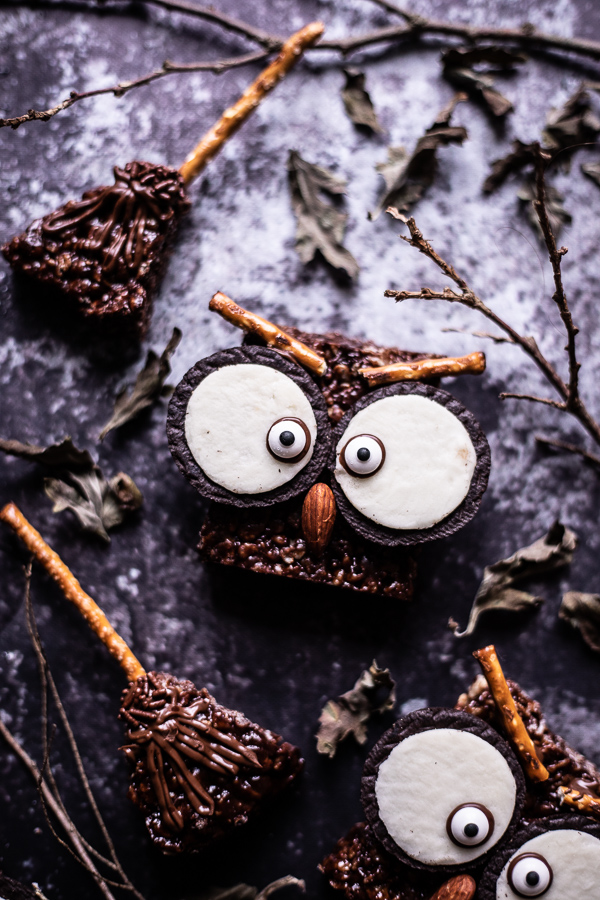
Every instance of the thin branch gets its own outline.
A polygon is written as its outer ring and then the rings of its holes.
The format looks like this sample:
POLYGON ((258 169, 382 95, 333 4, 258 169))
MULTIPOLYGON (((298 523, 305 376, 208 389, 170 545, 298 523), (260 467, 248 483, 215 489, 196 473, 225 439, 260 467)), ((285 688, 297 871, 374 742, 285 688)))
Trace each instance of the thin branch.
MULTIPOLYGON (((27 627, 38 664, 42 693, 42 703, 43 741, 45 758, 49 758, 48 723, 48 713, 47 698, 49 689, 53 699, 67 737, 70 748, 74 758, 77 771, 88 802, 108 848, 110 859, 104 857, 80 835, 81 839, 89 853, 104 864, 118 873, 124 883, 117 885, 129 891, 139 900, 144 900, 143 896, 139 893, 126 874, 117 856, 115 847, 98 807, 85 771, 77 743, 48 663, 39 633, 31 600, 31 581, 32 561, 26 569, 25 607, 27 627)), ((48 779, 51 783, 56 797, 66 815, 67 813, 59 793, 49 764, 41 771, 46 771, 48 779)))
POLYGON ((552 399, 539 397, 535 395, 517 393, 503 392, 499 394, 499 400, 512 399, 517 399, 540 403, 564 411, 568 408, 565 402, 557 401, 552 399))
POLYGON ((55 106, 46 110, 39 110, 31 109, 25 114, 16 117, 0 119, 0 128, 9 126, 14 129, 18 128, 23 123, 36 120, 47 121, 60 112, 83 100, 105 94, 112 94, 116 97, 121 97, 132 90, 151 83, 168 75, 176 73, 186 73, 200 71, 207 71, 219 74, 229 69, 243 66, 264 60, 269 54, 269 50, 262 50, 236 57, 209 62, 189 63, 180 63, 165 61, 160 69, 130 81, 124 81, 110 87, 96 89, 83 92, 71 91, 70 96, 55 106))
MULTIPOLYGON (((430 34, 475 42, 488 40, 512 43, 521 47, 564 51, 600 60, 600 42, 559 36, 535 31, 533 26, 527 23, 516 29, 478 27, 429 19, 398 6, 390 0, 372 0, 391 14, 401 16, 407 24, 400 26, 390 25, 361 34, 335 40, 320 40, 311 50, 332 50, 345 56, 363 48, 380 44, 397 43, 430 34)), ((228 69, 263 60, 271 53, 280 49, 284 42, 282 38, 208 7, 200 6, 186 0, 147 0, 161 8, 198 17, 244 37, 260 46, 263 50, 236 57, 209 62, 182 64, 166 61, 161 68, 147 75, 109 87, 80 92, 73 90, 68 98, 55 106, 45 110, 30 109, 25 115, 0 119, 0 126, 16 128, 29 121, 47 121, 60 112, 85 99, 104 94, 112 94, 119 97, 134 89, 151 83, 170 74, 197 71, 210 71, 218 74, 228 69)))
POLYGON ((555 238, 551 227, 547 209, 547 200, 544 174, 545 162, 551 157, 542 151, 538 143, 536 150, 535 178, 536 190, 536 197, 533 203, 548 252, 553 274, 555 289, 552 299, 556 303, 567 334, 567 343, 566 350, 568 354, 569 366, 569 385, 567 401, 567 407, 571 409, 575 408, 579 401, 578 373, 580 368, 576 355, 575 340, 579 330, 574 324, 567 300, 562 280, 561 265, 562 257, 568 252, 566 247, 557 248, 555 238))
POLYGON ((39 768, 0 718, 0 735, 14 753, 26 767, 36 783, 45 804, 52 812, 64 830, 77 855, 93 877, 106 900, 116 900, 106 884, 104 879, 95 866, 82 843, 75 827, 69 817, 65 813, 49 788, 39 768))
POLYGON ((496 334, 480 331, 471 331, 464 329, 447 327, 440 330, 444 333, 453 333, 464 334, 480 338, 492 340, 495 343, 506 343, 513 344, 514 342, 511 338, 496 334))
POLYGON ((183 0, 148 0, 146 1, 167 10, 185 13, 204 19, 220 26, 229 31, 242 35, 264 47, 267 51, 279 50, 286 39, 269 33, 220 12, 212 7, 206 7, 183 0))
POLYGON ((411 237, 401 236, 403 240, 432 260, 443 273, 455 283, 459 291, 447 287, 436 291, 424 286, 419 291, 385 290, 384 295, 400 301, 407 299, 438 299, 453 303, 457 303, 479 312, 491 321, 529 356, 559 395, 560 401, 524 394, 502 394, 501 399, 511 397, 549 405, 576 418, 596 443, 600 446, 600 425, 592 416, 579 396, 577 375, 579 367, 575 353, 575 338, 578 332, 572 320, 562 282, 560 263, 566 251, 564 248, 557 249, 547 217, 543 162, 542 156, 536 172, 538 180, 536 198, 536 208, 547 245, 553 269, 555 288, 553 299, 559 309, 567 334, 567 351, 569 363, 569 384, 563 380, 554 366, 542 353, 533 337, 520 334, 499 316, 479 298, 460 274, 436 252, 417 227, 414 218, 407 218, 394 209, 388 210, 394 217, 407 225, 411 237))
POLYGON ((546 438, 539 435, 535 435, 536 442, 542 446, 564 450, 573 454, 579 455, 587 461, 596 466, 600 467, 600 457, 587 451, 583 448, 577 445, 567 442, 559 440, 546 438))

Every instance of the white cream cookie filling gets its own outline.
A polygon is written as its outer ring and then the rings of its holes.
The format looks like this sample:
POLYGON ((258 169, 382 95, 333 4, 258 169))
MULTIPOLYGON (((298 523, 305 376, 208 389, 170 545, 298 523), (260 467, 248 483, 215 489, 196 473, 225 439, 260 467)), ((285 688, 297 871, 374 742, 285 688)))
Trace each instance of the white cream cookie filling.
POLYGON ((186 412, 185 433, 189 448, 195 460, 210 479, 233 493, 258 494, 278 488, 291 480, 311 459, 317 434, 317 424, 310 401, 295 381, 276 369, 264 365, 240 364, 220 368, 203 379, 191 395, 186 412), (267 449, 267 436, 274 423, 285 417, 300 418, 308 428, 311 438, 309 451, 297 462, 277 460, 267 449))
POLYGON ((422 863, 434 865, 458 865, 479 857, 496 844, 506 830, 513 816, 516 798, 516 782, 507 761, 493 745, 473 734, 453 729, 432 729, 410 736, 399 743, 379 768, 375 789, 380 817, 391 837, 408 856, 422 863), (447 830, 448 818, 453 811, 465 804, 478 804, 485 807, 493 816, 494 826, 485 842, 477 846, 459 846, 451 840, 447 830))
POLYGON ((459 505, 468 493, 477 458, 470 436, 458 418, 434 400, 413 394, 384 397, 361 410, 353 417, 337 446, 336 479, 351 504, 370 520, 393 529, 424 529, 432 526, 446 517, 459 505), (381 441, 385 449, 385 459, 380 469, 370 477, 358 477, 348 472, 340 461, 340 453, 351 438, 362 434, 372 435, 381 441))
MULTIPOLYGON (((598 900, 600 896, 600 841, 594 836, 586 833, 568 829, 560 829, 547 832, 528 841, 511 857, 498 878, 496 893, 497 900, 519 900, 524 896, 536 896, 535 893, 518 893, 509 885, 508 874, 511 863, 525 853, 536 853, 543 857, 552 869, 552 881, 549 888, 543 894, 544 900, 598 900)), ((520 866, 520 875, 522 880, 527 870, 526 860, 520 866)), ((528 888, 525 881, 524 890, 536 891, 535 884, 528 888)), ((543 874, 543 868, 540 872, 540 878, 543 874)))

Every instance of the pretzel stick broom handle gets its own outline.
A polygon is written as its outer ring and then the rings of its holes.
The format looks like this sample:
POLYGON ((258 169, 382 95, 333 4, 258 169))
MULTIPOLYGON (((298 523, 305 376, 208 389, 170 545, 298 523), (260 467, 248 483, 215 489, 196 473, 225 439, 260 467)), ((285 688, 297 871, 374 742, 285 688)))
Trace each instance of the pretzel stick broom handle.
POLYGON ((14 503, 8 503, 0 512, 0 519, 10 526, 28 549, 57 583, 65 595, 78 609, 92 629, 124 669, 130 681, 134 681, 139 677, 145 675, 145 670, 125 642, 112 626, 98 605, 83 589, 73 574, 57 554, 50 547, 20 511, 14 503))
POLYGON ((201 173, 205 166, 219 151, 224 142, 242 125, 262 100, 294 66, 306 49, 315 43, 324 31, 324 25, 320 22, 312 22, 290 37, 283 45, 277 57, 257 78, 246 90, 235 104, 227 109, 216 123, 204 136, 179 169, 185 183, 188 184, 201 173))

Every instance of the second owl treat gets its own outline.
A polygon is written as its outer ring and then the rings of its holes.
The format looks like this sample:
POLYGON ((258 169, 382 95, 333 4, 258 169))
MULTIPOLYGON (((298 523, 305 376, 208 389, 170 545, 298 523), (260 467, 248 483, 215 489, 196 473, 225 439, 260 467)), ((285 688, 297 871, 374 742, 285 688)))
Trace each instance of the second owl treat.
POLYGON ((201 531, 200 552, 208 560, 268 574, 276 574, 404 599, 411 597, 416 566, 412 546, 455 533, 475 515, 487 485, 490 463, 489 445, 475 418, 450 394, 420 380, 467 372, 480 373, 486 366, 481 352, 457 359, 428 357, 335 334, 319 335, 277 326, 243 309, 220 292, 211 299, 210 307, 250 334, 242 347, 224 350, 198 362, 179 383, 170 402, 167 429, 172 454, 186 477, 201 494, 213 501, 201 531))
POLYGON ((0 519, 8 524, 43 565, 125 670, 131 684, 123 694, 119 717, 125 723, 125 753, 132 767, 129 797, 144 815, 147 828, 153 842, 165 852, 174 853, 200 850, 254 818, 264 805, 297 777, 304 765, 299 750, 275 734, 248 720, 240 713, 220 705, 205 688, 196 688, 192 682, 161 672, 146 672, 122 638, 117 634, 93 599, 86 594, 67 567, 12 503, 0 510, 0 519))
POLYGON ((479 678, 453 709, 424 708, 402 718, 384 735, 367 758, 361 790, 366 822, 355 826, 320 866, 334 888, 343 891, 348 900, 377 900, 382 897, 404 900, 507 900, 543 896, 548 900, 597 900, 600 881, 600 823, 579 813, 580 806, 600 809, 600 772, 547 727, 539 706, 514 683, 505 680, 493 646, 477 652, 487 680, 479 678))

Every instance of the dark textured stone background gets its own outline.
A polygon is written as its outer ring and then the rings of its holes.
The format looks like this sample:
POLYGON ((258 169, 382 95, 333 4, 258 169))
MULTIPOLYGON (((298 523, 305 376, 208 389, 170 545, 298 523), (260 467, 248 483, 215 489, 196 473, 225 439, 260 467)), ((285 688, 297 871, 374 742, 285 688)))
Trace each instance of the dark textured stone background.
MULTIPOLYGON (((484 377, 447 384, 480 419, 492 444, 493 471, 481 512, 460 534, 424 550, 418 596, 410 607, 287 582, 205 569, 194 549, 204 507, 171 460, 164 435, 165 405, 96 445, 96 438, 118 388, 133 375, 135 364, 109 369, 93 360, 87 346, 75 343, 16 299, 10 271, 3 259, 0 263, 1 435, 42 443, 67 435, 96 453, 106 474, 125 469, 146 495, 143 511, 114 533, 109 547, 81 534, 70 514, 53 516, 34 465, 1 457, 1 502, 14 498, 97 599, 147 667, 165 668, 209 687, 219 699, 300 744, 308 761, 304 780, 262 827, 203 860, 164 859, 152 850, 137 812, 126 799, 127 765, 117 751, 122 730, 115 717, 124 676, 53 585, 37 570, 32 588, 45 645, 94 787, 126 868, 149 900, 177 900, 215 882, 261 884, 288 872, 306 878, 310 896, 325 894, 316 863, 360 816, 359 779, 366 750, 349 743, 333 762, 316 756, 313 734, 324 699, 348 689, 372 658, 391 667, 399 685, 399 708, 452 703, 477 671, 469 651, 493 639, 509 673, 542 701, 551 720, 574 744, 600 762, 600 662, 556 618, 563 589, 597 590, 599 476, 575 458, 543 457, 534 445, 535 432, 580 434, 554 410, 497 401, 498 390, 547 391, 539 375, 516 348, 486 344, 489 366, 484 377), (488 620, 471 640, 457 641, 445 627, 450 614, 464 623, 484 565, 541 535, 558 514, 579 533, 581 542, 573 569, 536 585, 547 604, 530 618, 488 620)), ((156 304, 147 345, 161 350, 175 324, 185 333, 173 365, 175 381, 200 357, 239 342, 239 334, 207 311, 208 297, 219 288, 260 313, 313 330, 333 328, 414 349, 460 353, 483 343, 442 328, 485 328, 485 322, 467 311, 437 303, 395 305, 382 297, 385 287, 443 283, 433 266, 398 240, 399 226, 384 216, 372 224, 365 218, 382 184, 373 166, 385 158, 386 141, 411 147, 453 92, 439 76, 439 49, 432 40, 426 49, 373 49, 351 60, 365 63, 369 87, 388 135, 365 137, 346 119, 338 92, 343 81, 338 56, 313 53, 260 108, 191 190, 194 201, 156 304), (340 285, 322 263, 303 268, 293 250, 294 224, 287 191, 285 165, 289 147, 348 178, 348 246, 363 266, 359 282, 351 287, 340 285)), ((567 65, 537 54, 519 76, 501 82, 517 108, 504 129, 493 127, 483 111, 470 103, 459 106, 454 120, 469 127, 470 141, 442 151, 438 181, 416 210, 419 225, 491 304, 519 328, 536 333, 545 352, 563 364, 561 323, 552 305, 550 269, 516 203, 514 182, 487 200, 479 192, 489 162, 507 149, 514 135, 528 141, 539 135, 548 106, 563 103, 583 77, 600 78, 598 66, 567 65)), ((77 105, 50 121, 0 131, 0 240, 8 239, 35 217, 111 178, 111 165, 139 158, 178 164, 220 111, 238 95, 255 71, 170 77, 118 100, 109 96, 77 105)), ((72 89, 109 84, 152 70, 166 58, 188 61, 243 52, 247 43, 205 23, 137 4, 98 8, 64 4, 4 5, 0 13, 0 102, 3 116, 54 104, 72 89)), ((11 876, 39 883, 50 899, 100 896, 91 882, 47 831, 32 781, 19 763, 0 746, 0 865, 11 876)), ((570 174, 556 177, 575 220, 562 239, 570 247, 563 272, 581 334, 582 388, 597 416, 597 316, 600 191, 582 176, 578 165, 596 154, 580 151, 570 174)), ((23 625, 23 555, 9 531, 0 532, 0 714, 39 761, 37 670, 23 625)), ((598 7, 592 0, 416 1, 414 11, 481 24, 517 25, 527 19, 548 31, 600 38, 598 7)), ((366 0, 220 2, 219 7, 285 35, 317 15, 333 37, 388 22, 387 15, 366 0)), ((58 738, 52 758, 69 807, 85 828, 86 818, 70 759, 58 738)), ((369 732, 372 742, 387 724, 377 721, 369 732)))

